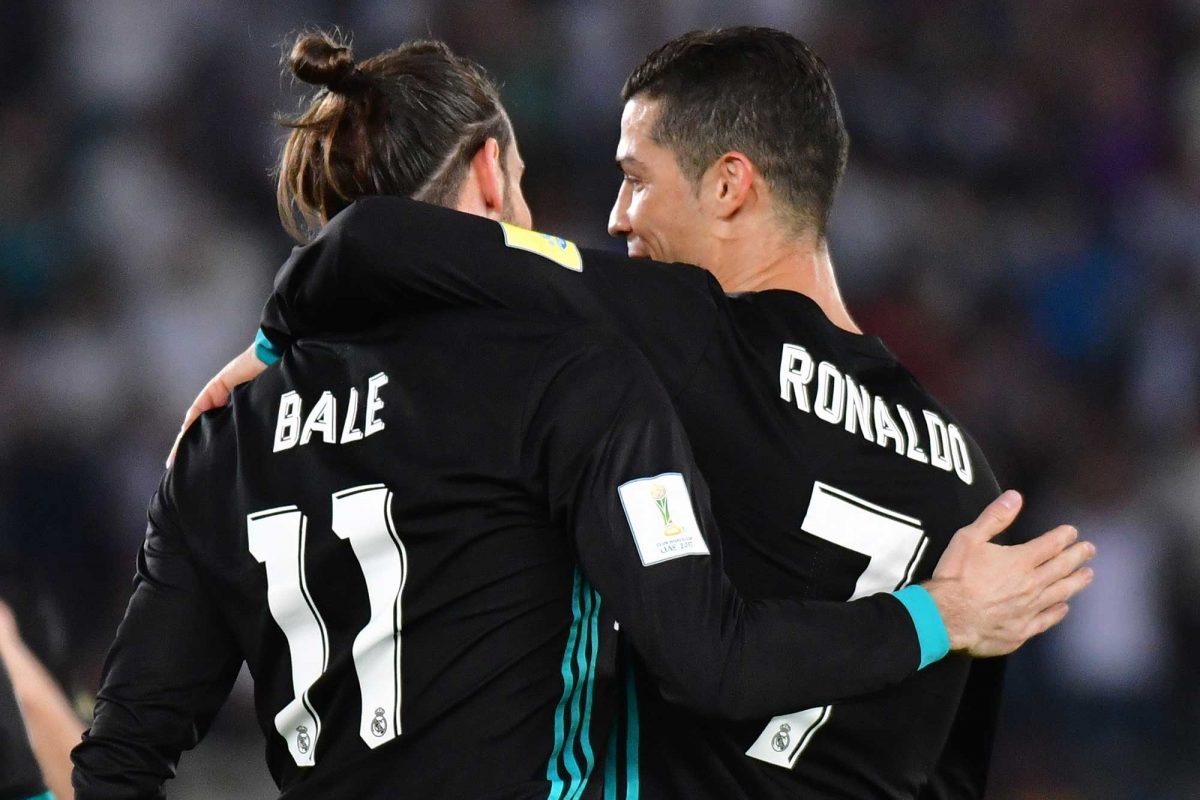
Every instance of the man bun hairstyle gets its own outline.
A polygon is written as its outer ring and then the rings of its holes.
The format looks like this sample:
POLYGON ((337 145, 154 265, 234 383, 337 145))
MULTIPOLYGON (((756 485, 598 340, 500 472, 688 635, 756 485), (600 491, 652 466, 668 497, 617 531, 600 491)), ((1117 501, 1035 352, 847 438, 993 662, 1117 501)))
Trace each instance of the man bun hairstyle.
POLYGON ((473 156, 489 137, 497 139, 503 155, 514 137, 495 84, 479 64, 456 55, 442 42, 417 40, 356 63, 351 47, 336 34, 321 31, 299 34, 286 60, 293 77, 321 88, 298 115, 279 117, 280 124, 291 129, 278 165, 277 205, 284 228, 303 243, 325 222, 360 196, 401 195, 445 206, 454 205, 473 156))
POLYGON ((724 153, 737 150, 750 158, 780 202, 780 212, 797 231, 811 230, 824 237, 833 198, 845 170, 848 154, 848 137, 826 65, 806 44, 788 33, 768 28, 738 27, 689 32, 655 49, 632 73, 621 90, 624 102, 638 95, 661 103, 660 115, 651 136, 673 152, 681 169, 697 188, 706 170, 724 153))
POLYGON ((325 33, 314 33, 301 36, 294 44, 288 60, 293 76, 306 83, 323 86, 336 93, 347 93, 347 89, 353 90, 354 86, 347 84, 358 83, 361 89, 365 83, 355 64, 351 48, 337 42, 325 33), (359 77, 359 81, 352 81, 351 77, 359 77))

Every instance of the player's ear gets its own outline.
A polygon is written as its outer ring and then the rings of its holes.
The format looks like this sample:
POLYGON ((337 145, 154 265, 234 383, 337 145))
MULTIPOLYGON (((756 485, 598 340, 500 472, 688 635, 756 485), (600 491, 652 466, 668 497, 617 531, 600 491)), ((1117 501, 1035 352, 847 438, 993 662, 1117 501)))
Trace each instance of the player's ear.
POLYGON ((702 191, 717 217, 722 220, 728 220, 754 198, 754 180, 757 170, 746 155, 737 151, 729 151, 718 158, 706 172, 702 181, 702 191))
POLYGON ((485 216, 492 219, 501 219, 504 211, 505 178, 501 160, 503 156, 498 141, 493 137, 489 137, 472 158, 470 164, 470 177, 476 184, 484 206, 485 216))

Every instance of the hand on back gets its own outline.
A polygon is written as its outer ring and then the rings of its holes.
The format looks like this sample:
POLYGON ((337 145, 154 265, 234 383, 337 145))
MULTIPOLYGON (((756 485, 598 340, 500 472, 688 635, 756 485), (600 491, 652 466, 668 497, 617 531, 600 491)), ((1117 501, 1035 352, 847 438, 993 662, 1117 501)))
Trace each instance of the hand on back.
POLYGON ((1092 570, 1084 566, 1095 554, 1094 544, 1078 540, 1078 531, 1070 525, 1059 526, 1023 544, 1006 546, 991 541, 1014 521, 1023 503, 1020 495, 1010 489, 990 504, 975 521, 959 530, 951 540, 926 587, 939 607, 953 649, 978 657, 998 656, 1010 653, 1032 638, 1059 623, 1068 613, 1068 601, 1092 582, 1092 570))
POLYGON ((180 441, 192 423, 204 412, 227 404, 233 388, 256 377, 266 369, 266 365, 256 357, 254 344, 225 365, 219 373, 207 383, 187 411, 182 425, 165 464, 169 469, 173 463, 180 441))

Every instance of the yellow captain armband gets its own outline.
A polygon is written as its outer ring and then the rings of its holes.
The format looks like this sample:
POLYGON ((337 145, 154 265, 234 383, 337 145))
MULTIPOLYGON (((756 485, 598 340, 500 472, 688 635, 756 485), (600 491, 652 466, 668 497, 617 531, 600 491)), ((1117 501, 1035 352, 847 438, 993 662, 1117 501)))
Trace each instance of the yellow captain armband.
POLYGON ((573 242, 551 235, 523 228, 504 222, 500 222, 507 247, 526 251, 543 257, 565 268, 578 272, 583 272, 582 258, 578 248, 573 242))

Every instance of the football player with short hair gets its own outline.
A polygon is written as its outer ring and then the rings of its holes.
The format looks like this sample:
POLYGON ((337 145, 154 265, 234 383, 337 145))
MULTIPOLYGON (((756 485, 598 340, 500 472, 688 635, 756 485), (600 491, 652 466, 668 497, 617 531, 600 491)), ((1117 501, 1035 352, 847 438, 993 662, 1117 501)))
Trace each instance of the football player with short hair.
MULTIPOLYGON (((652 664, 639 663, 637 692, 610 746, 606 782, 611 791, 654 797, 976 796, 983 791, 1002 662, 973 661, 965 655, 999 655, 1064 617, 1067 599, 1090 581, 1090 547, 1065 526, 1021 547, 1005 548, 959 533, 999 491, 982 455, 960 425, 878 341, 859 332, 838 295, 825 238, 825 222, 846 158, 846 136, 826 70, 810 49, 789 35, 763 29, 735 29, 684 36, 655 51, 627 82, 618 160, 626 176, 610 222, 612 233, 626 236, 632 255, 694 262, 704 269, 675 264, 638 263, 512 227, 411 201, 412 192, 346 188, 318 217, 331 222, 284 266, 263 318, 262 356, 313 332, 362 329, 436 305, 476 305, 550 316, 566 313, 627 335, 649 359, 678 411, 710 484, 714 512, 724 528, 725 567, 742 593, 761 599, 803 598, 836 601, 900 598, 924 655, 948 647, 961 652, 923 668, 907 680, 857 698, 832 689, 810 707, 782 708, 730 722, 660 697, 652 664), (959 616, 970 604, 962 589, 977 582, 1001 587, 1010 600, 1038 608, 1000 639, 980 638, 959 616), (973 564, 963 554, 986 552, 1024 558, 1020 575, 973 564)), ((793 667, 808 671, 844 647, 853 631, 810 641, 810 651, 793 667)), ((222 386, 257 370, 240 358, 209 387, 208 402, 221 400, 222 386)), ((883 647, 863 654, 852 670, 874 671, 897 655, 883 647)))

